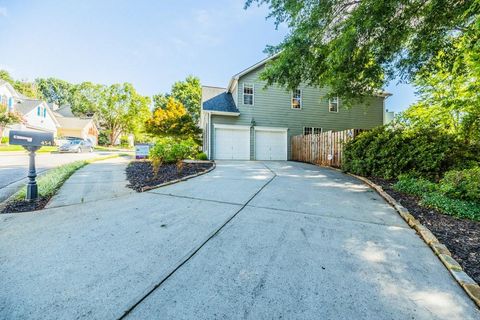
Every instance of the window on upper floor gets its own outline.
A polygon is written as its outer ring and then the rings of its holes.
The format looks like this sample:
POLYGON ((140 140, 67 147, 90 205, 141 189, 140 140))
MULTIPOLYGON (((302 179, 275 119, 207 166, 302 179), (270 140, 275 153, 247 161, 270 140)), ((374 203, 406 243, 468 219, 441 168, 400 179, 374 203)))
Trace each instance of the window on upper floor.
POLYGON ((339 103, 339 99, 338 97, 334 97, 334 98, 329 99, 329 112, 338 112, 339 103))
POLYGON ((41 116, 41 108, 39 105, 37 108, 37 116, 41 116))
POLYGON ((296 89, 292 91, 291 109, 301 109, 302 107, 302 90, 300 89, 296 89))
POLYGON ((45 108, 43 108, 43 117, 46 118, 47 109, 45 108))
POLYGON ((304 127, 303 134, 306 135, 314 134, 318 134, 322 133, 322 128, 316 127, 304 127))
POLYGON ((243 86, 243 104, 246 105, 254 105, 254 85, 252 84, 248 84, 244 83, 243 86))

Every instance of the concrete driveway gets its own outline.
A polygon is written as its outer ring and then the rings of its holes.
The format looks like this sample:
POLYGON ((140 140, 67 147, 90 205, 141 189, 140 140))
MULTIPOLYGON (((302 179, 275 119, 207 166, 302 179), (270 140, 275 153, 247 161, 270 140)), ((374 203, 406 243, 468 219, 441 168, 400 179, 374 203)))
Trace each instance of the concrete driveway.
POLYGON ((74 319, 266 319, 480 319, 479 311, 427 246, 377 194, 359 181, 335 171, 292 162, 219 162, 215 171, 191 180, 141 194, 131 193, 119 197, 47 209, 42 212, 0 216, 0 318, 74 319))

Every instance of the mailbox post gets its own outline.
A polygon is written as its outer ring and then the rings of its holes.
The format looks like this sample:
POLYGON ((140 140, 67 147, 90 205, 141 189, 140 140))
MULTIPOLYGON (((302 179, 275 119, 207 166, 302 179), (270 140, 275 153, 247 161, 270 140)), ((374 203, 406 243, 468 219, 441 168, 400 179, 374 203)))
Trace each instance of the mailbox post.
POLYGON ((54 138, 52 133, 46 133, 26 131, 11 130, 9 134, 9 143, 12 145, 20 145, 24 147, 29 153, 29 170, 27 176, 29 180, 27 186, 27 191, 26 200, 31 201, 35 201, 38 197, 38 187, 36 181, 35 152, 43 146, 50 146, 54 145, 54 138))

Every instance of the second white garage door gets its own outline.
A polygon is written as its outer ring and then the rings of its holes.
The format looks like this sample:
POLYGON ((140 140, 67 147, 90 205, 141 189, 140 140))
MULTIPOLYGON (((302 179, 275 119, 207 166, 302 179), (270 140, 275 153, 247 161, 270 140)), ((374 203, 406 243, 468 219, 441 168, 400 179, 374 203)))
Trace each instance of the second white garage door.
POLYGON ((265 128, 255 128, 255 156, 256 160, 287 160, 287 129, 265 128))
POLYGON ((215 159, 224 160, 250 160, 250 128, 241 126, 229 126, 227 127, 219 126, 215 128, 215 159))

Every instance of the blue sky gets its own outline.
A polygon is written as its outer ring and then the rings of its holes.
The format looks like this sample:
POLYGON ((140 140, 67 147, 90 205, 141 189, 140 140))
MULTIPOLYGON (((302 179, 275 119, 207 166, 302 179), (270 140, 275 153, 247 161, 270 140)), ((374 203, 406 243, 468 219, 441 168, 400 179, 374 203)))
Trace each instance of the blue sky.
MULTIPOLYGON (((263 51, 267 44, 278 44, 288 30, 282 26, 276 31, 272 20, 266 20, 267 11, 265 7, 243 10, 244 0, 168 0, 158 1, 148 0, 138 1, 108 0, 56 1, 48 0, 28 1, 0 0, 0 68, 8 70, 15 78, 32 80, 38 77, 57 77, 74 83, 89 81, 106 84, 131 81, 140 93, 147 95, 168 91, 173 81, 182 80, 189 74, 198 75, 204 85, 226 86, 230 76, 266 57, 263 51)), ((393 83, 386 89, 395 95, 387 100, 387 108, 397 111, 403 110, 415 99, 412 86, 393 83)))

